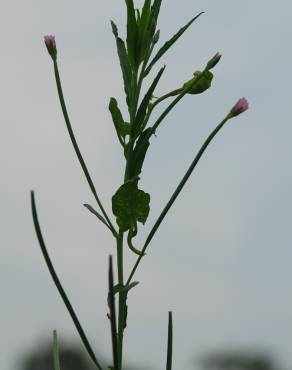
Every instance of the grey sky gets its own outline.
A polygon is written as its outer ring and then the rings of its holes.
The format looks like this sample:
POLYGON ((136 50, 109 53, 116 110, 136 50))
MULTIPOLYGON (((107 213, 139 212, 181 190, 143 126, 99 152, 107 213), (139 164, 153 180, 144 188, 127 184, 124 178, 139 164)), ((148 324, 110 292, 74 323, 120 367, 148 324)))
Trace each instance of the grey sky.
MULTIPOLYGON (((207 11, 159 64, 166 63, 167 69, 156 95, 178 87, 219 50, 224 56, 216 68, 213 87, 201 96, 188 96, 169 116, 153 140, 143 173, 142 187, 152 195, 150 217, 139 239, 141 243, 206 136, 240 97, 247 96, 251 110, 229 123, 216 138, 156 236, 136 277, 141 283, 129 297, 129 323, 126 335, 126 356, 134 364, 146 364, 154 370, 164 367, 167 319, 167 310, 173 310, 175 329, 175 369, 188 369, 194 356, 229 346, 272 350, 289 369, 292 365, 291 221, 291 105, 291 1, 242 1, 165 0, 160 17, 161 41, 166 39, 194 15, 203 10, 207 11)), ((57 40, 59 64, 66 99, 75 133, 105 206, 110 210, 110 198, 121 183, 124 163, 107 110, 109 96, 115 96, 124 108, 122 82, 109 20, 114 19, 123 35, 125 14, 123 1, 34 1, 0 0, 1 60, 0 81, 2 133, 0 137, 1 163, 1 253, 0 268, 1 310, 0 369, 14 370, 19 356, 28 349, 37 347, 39 339, 57 329, 61 337, 78 337, 74 327, 50 279, 39 250, 30 217, 29 190, 35 189, 41 225, 51 256, 84 326, 99 352, 110 352, 109 326, 106 317, 106 285, 107 257, 115 248, 108 233, 81 205, 85 202, 94 204, 68 139, 57 98, 51 62, 42 40, 44 34, 54 34, 57 40)), ((128 255, 128 268, 134 261, 133 256, 128 255)))

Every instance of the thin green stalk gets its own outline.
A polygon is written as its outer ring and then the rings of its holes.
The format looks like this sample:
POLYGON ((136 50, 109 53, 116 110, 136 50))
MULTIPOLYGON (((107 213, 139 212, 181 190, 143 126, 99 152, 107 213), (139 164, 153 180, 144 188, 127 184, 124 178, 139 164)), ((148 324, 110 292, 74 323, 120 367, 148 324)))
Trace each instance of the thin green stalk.
POLYGON ((114 285, 113 267, 112 260, 112 256, 110 256, 109 261, 108 283, 109 287, 109 297, 110 317, 111 329, 112 345, 113 359, 114 369, 116 370, 120 370, 118 358, 118 348, 117 337, 116 316, 115 304, 114 285))
POLYGON ((98 369, 103 370, 97 359, 91 347, 84 331, 72 306, 63 288, 55 270, 52 263, 47 250, 41 231, 38 219, 36 206, 35 201, 34 193, 32 190, 31 195, 31 203, 33 220, 35 229, 41 250, 46 263, 52 278, 71 317, 76 328, 87 351, 90 357, 98 369))
POLYGON ((203 154, 212 140, 216 135, 219 131, 229 119, 229 114, 211 133, 206 140, 202 146, 179 184, 168 202, 155 223, 150 232, 148 236, 142 249, 141 254, 138 258, 130 274, 126 284, 128 285, 131 281, 148 246, 153 237, 163 220, 166 215, 176 199, 195 168, 203 154))
POLYGON ((94 185, 86 165, 78 146, 72 127, 70 121, 65 102, 63 94, 61 82, 59 73, 58 69, 57 60, 53 60, 54 66, 55 77, 57 88, 59 99, 67 129, 72 143, 76 154, 88 183, 91 190, 101 211, 105 218, 113 235, 116 237, 117 233, 108 216, 98 196, 94 185))
MULTIPOLYGON (((203 73, 189 86, 189 87, 181 92, 168 106, 159 117, 154 124, 148 134, 149 135, 145 135, 144 140, 145 142, 150 139, 150 137, 154 134, 155 134, 157 128, 163 120, 168 114, 175 106, 193 87, 202 77, 203 73)), ((176 91, 175 89, 174 91, 170 92, 171 95, 166 94, 166 95, 160 98, 160 99, 165 98, 171 96, 173 96, 176 91)), ((142 143, 140 147, 140 151, 141 151, 143 147, 142 143)), ((149 119, 150 115, 146 118, 149 119)), ((138 151, 137 156, 140 154, 138 151)), ((152 110, 151 109, 150 114, 151 114, 152 110)))
POLYGON ((178 95, 181 91, 181 89, 177 89, 175 90, 170 92, 164 95, 159 98, 153 103, 151 104, 144 121, 143 124, 142 128, 144 129, 146 126, 153 111, 156 106, 164 100, 170 97, 172 97, 178 95))
MULTIPOLYGON (((119 369, 122 369, 123 349, 123 335, 125 323, 126 308, 125 305, 125 292, 119 291, 119 302, 118 325, 118 340, 117 338, 118 346, 118 359, 119 369)), ((120 286, 124 286, 124 280, 123 267, 124 263, 123 258, 123 232, 120 231, 117 240, 117 258, 118 278, 118 282, 120 286)))
POLYGON ((187 89, 182 91, 169 105, 163 112, 156 121, 152 127, 152 131, 154 134, 156 130, 159 125, 164 119, 168 114, 183 97, 190 91, 195 83, 197 83, 197 81, 196 81, 187 89))
POLYGON ((171 370, 172 368, 172 362, 173 344, 173 327, 172 312, 169 312, 168 323, 168 334, 167 353, 167 357, 166 370, 171 370))
POLYGON ((59 353, 59 348, 57 332, 55 329, 53 332, 53 356, 54 370, 61 370, 60 364, 59 353))

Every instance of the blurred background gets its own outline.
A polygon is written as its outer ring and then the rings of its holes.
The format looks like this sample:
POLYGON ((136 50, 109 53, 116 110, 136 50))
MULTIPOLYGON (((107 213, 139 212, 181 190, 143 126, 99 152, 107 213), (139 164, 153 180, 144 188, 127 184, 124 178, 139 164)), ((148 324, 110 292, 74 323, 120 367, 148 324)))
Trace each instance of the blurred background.
MULTIPOLYGON (((291 214, 292 207, 291 188, 291 72, 291 2, 287 0, 274 2, 256 1, 167 0, 162 6, 160 19, 161 43, 201 10, 205 13, 156 67, 153 73, 165 62, 167 69, 156 92, 158 96, 181 86, 218 51, 224 55, 216 69, 212 88, 200 96, 187 96, 168 117, 153 140, 144 168, 141 187, 151 194, 151 214, 136 243, 141 244, 205 138, 239 98, 245 95, 250 103, 250 110, 230 122, 215 139, 155 237, 135 277, 140 283, 129 295, 129 313, 125 344, 125 357, 130 369, 157 370, 165 367, 167 324, 167 311, 172 310, 174 317, 174 369, 243 370, 286 370, 292 367, 291 214)), ((78 141, 104 205, 110 211, 112 195, 122 182, 124 163, 107 107, 110 96, 115 96, 126 114, 121 75, 109 21, 113 18, 124 38, 125 18, 125 1, 70 1, 0 0, 1 60, 0 78, 1 118, 0 152, 1 170, 1 244, 0 277, 1 305, 0 368, 4 370, 28 370, 53 368, 42 361, 50 356, 52 331, 57 328, 63 353, 63 369, 74 369, 70 359, 81 369, 88 369, 77 333, 50 278, 39 249, 31 219, 29 191, 35 189, 40 222, 49 252, 65 288, 99 357, 108 365, 111 353, 106 297, 108 255, 116 249, 107 230, 83 207, 83 203, 94 203, 68 138, 58 101, 51 62, 43 42, 43 34, 56 35, 59 65, 67 105, 78 141)), ((126 271, 130 269, 136 258, 128 252, 126 271)))

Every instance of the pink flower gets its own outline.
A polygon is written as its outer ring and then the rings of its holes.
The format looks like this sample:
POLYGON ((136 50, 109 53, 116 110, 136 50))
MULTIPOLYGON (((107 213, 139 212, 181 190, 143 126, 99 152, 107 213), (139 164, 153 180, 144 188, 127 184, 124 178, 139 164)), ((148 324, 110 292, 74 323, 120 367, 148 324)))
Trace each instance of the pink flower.
POLYGON ((55 40, 55 36, 51 35, 47 35, 45 36, 44 37, 44 41, 47 48, 48 52, 54 60, 56 58, 57 52, 56 44, 55 40))
POLYGON ((242 113, 248 109, 249 108, 249 104, 246 98, 242 97, 244 98, 240 98, 237 102, 233 107, 230 112, 230 117, 234 117, 242 113))

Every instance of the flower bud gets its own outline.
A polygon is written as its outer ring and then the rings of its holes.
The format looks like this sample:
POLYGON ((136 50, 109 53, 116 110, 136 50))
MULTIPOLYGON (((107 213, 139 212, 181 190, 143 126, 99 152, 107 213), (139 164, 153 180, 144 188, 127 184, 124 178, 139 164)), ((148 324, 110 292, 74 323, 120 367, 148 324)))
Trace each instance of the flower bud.
POLYGON ((44 37, 44 41, 47 48, 48 52, 54 61, 56 59, 57 55, 57 51, 55 39, 55 36, 51 35, 47 35, 45 36, 44 37))
POLYGON ((187 82, 183 85, 183 89, 187 89, 191 87, 190 91, 187 92, 190 94, 198 94, 202 93, 209 88, 210 88, 213 77, 213 75, 210 71, 206 70, 202 71, 204 72, 196 71, 194 74, 194 78, 187 82))
POLYGON ((220 60, 222 56, 220 53, 216 53, 213 57, 214 58, 211 58, 207 64, 206 69, 209 70, 215 67, 220 60))
POLYGON ((236 116, 242 113, 248 109, 249 108, 249 104, 246 98, 242 97, 244 98, 240 98, 235 105, 234 105, 229 114, 229 118, 235 117, 236 116))

